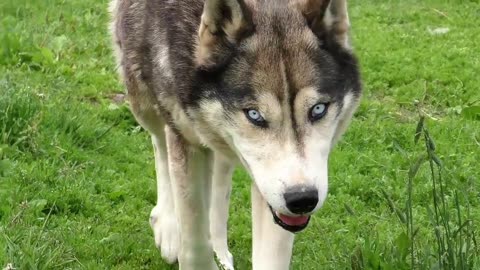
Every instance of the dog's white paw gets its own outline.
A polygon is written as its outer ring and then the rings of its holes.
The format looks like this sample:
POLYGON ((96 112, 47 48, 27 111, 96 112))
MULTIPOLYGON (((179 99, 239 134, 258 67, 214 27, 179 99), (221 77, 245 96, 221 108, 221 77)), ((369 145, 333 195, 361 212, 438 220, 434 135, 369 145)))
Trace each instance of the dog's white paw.
POLYGON ((157 205, 152 209, 150 217, 150 224, 153 230, 156 245, 161 251, 162 258, 168 263, 172 264, 176 262, 178 258, 178 254, 180 249, 180 237, 176 217, 171 211, 162 210, 162 207, 157 205))
POLYGON ((227 250, 223 251, 218 251, 220 252, 215 251, 215 253, 219 262, 223 268, 225 270, 234 270, 234 266, 233 255, 227 250))

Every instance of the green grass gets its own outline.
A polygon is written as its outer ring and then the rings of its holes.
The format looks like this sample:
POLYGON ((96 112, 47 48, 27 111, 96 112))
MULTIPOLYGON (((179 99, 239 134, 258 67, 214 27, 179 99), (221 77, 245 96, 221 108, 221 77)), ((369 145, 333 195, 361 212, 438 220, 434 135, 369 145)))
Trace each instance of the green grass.
MULTIPOLYGON (((480 75, 480 26, 480 5, 478 1, 354 1, 350 5, 354 45, 361 62, 365 88, 364 99, 347 134, 332 154, 330 162, 330 193, 324 208, 313 218, 311 226, 297 236, 292 269, 411 269, 413 263, 415 269, 480 269, 478 241, 480 213, 480 75), (451 31, 442 35, 431 35, 429 30, 446 26, 451 31), (417 130, 419 115, 425 116, 425 126, 417 130), (413 140, 417 131, 421 135, 418 144, 413 140)), ((148 224, 148 215, 156 200, 152 149, 147 134, 138 127, 125 104, 114 104, 112 96, 124 91, 118 82, 106 29, 108 18, 107 1, 81 0, 2 0, 0 7, 0 269, 10 263, 19 269, 177 269, 163 263, 153 243, 153 236, 148 224)), ((228 240, 238 269, 250 269, 251 237, 249 199, 250 178, 240 169, 235 172, 228 240)))

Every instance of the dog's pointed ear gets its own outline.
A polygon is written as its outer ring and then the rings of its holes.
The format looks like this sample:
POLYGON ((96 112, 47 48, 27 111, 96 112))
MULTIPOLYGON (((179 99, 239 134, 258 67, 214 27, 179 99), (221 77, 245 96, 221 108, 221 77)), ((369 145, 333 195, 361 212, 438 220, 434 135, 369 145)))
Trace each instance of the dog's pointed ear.
POLYGON ((350 23, 349 19, 346 0, 297 0, 296 4, 306 19, 309 26, 315 34, 321 38, 325 37, 327 35, 334 37, 339 44, 346 49, 350 49, 349 34, 350 23))
POLYGON ((253 27, 251 19, 251 15, 243 0, 205 0, 198 36, 198 42, 196 52, 196 64, 200 67, 208 69, 213 66, 220 65, 225 61, 232 52, 233 47, 243 38, 251 32, 253 27))

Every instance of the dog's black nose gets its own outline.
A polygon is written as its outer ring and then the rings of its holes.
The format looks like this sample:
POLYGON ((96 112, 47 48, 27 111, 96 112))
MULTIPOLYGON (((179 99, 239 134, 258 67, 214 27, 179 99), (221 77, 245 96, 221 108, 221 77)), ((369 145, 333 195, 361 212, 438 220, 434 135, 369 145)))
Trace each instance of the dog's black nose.
POLYGON ((296 186, 288 189, 284 196, 286 203, 287 208, 294 214, 303 214, 311 212, 317 205, 318 201, 319 201, 318 196, 318 190, 313 187, 300 186, 296 186))

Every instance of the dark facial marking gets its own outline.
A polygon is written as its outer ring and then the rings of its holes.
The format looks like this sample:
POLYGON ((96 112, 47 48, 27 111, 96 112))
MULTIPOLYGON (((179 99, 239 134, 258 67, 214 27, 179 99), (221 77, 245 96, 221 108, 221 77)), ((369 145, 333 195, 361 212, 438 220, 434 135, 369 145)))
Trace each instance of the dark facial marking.
POLYGON ((290 77, 288 70, 285 70, 285 76, 287 84, 288 98, 289 107, 288 105, 292 126, 292 128, 294 135, 295 140, 300 149, 304 149, 300 146, 304 144, 303 143, 298 128, 299 128, 295 115, 295 110, 294 105, 298 90, 296 89, 291 80, 290 77))

